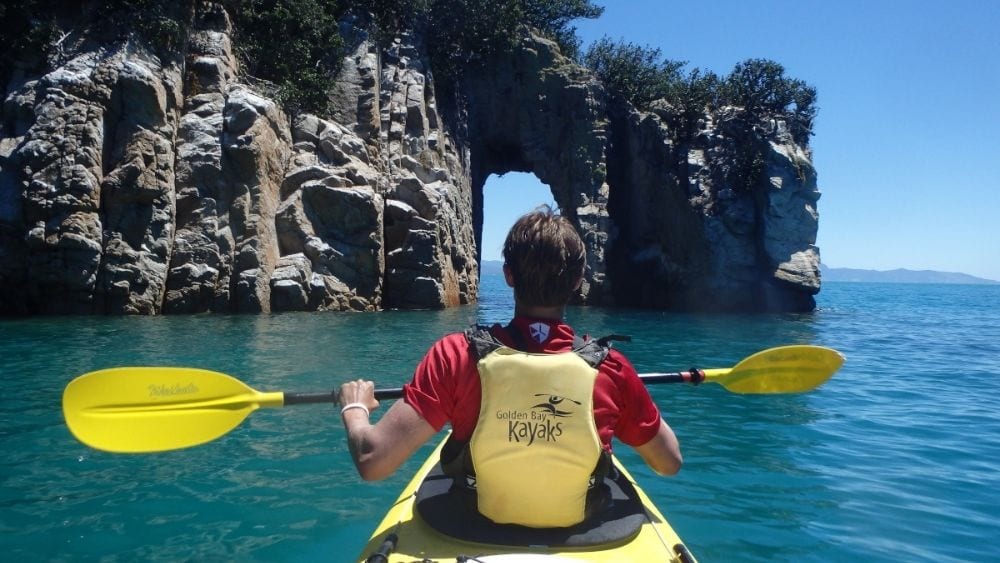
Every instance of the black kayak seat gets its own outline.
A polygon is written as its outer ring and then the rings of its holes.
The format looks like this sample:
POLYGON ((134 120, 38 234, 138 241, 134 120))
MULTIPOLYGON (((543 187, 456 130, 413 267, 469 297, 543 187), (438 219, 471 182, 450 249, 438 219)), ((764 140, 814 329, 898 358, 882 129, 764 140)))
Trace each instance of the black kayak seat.
POLYGON ((452 478, 443 473, 439 462, 425 478, 416 494, 416 511, 427 524, 441 534, 465 541, 503 546, 566 547, 578 548, 625 543, 637 536, 648 516, 634 487, 618 470, 604 480, 609 489, 611 501, 606 509, 579 524, 563 528, 535 528, 511 524, 497 524, 482 515, 461 496, 461 492, 452 490, 452 478))

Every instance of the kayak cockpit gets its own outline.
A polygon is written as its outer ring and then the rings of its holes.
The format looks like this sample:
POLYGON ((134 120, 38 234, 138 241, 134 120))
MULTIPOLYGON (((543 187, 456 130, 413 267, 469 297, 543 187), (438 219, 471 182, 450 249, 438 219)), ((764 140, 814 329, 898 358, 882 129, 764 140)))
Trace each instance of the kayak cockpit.
POLYGON ((479 514, 468 495, 474 493, 452 485, 452 478, 444 473, 438 463, 424 479, 417 491, 415 509, 426 524, 441 534, 466 542, 506 546, 543 546, 549 548, 583 548, 627 543, 637 535, 648 518, 641 500, 632 484, 616 470, 603 481, 608 491, 609 501, 603 510, 579 524, 563 528, 536 528, 511 524, 498 524, 479 514))

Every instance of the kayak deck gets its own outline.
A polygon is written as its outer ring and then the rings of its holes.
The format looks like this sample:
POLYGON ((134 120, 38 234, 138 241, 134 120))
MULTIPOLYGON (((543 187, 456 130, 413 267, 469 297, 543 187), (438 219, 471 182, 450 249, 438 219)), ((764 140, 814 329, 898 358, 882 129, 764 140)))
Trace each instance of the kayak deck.
POLYGON ((399 538, 387 562, 412 562, 417 561, 452 562, 461 556, 497 562, 562 561, 668 561, 680 563, 695 563, 694 557, 689 553, 678 535, 616 458, 613 462, 626 479, 633 484, 645 510, 646 518, 637 536, 623 543, 583 548, 534 546, 514 547, 468 542, 442 534, 429 526, 416 511, 416 493, 421 484, 437 463, 444 440, 442 440, 402 492, 374 531, 358 561, 363 561, 378 550, 389 534, 395 534, 399 538))

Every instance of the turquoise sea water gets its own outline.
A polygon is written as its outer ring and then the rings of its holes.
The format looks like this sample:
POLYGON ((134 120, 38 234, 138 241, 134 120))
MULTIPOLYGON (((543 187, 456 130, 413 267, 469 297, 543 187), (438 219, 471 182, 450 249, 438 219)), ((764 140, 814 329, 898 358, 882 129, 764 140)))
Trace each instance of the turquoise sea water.
MULTIPOLYGON (((818 311, 803 315, 688 315, 643 311, 573 308, 568 319, 588 334, 629 333, 634 341, 620 345, 641 372, 730 366, 759 349, 792 343, 834 346, 849 358, 843 369, 822 388, 804 395, 740 396, 714 386, 661 385, 650 390, 681 439, 686 465, 676 478, 655 478, 625 446, 616 450, 701 561, 998 561, 1000 529, 1000 286, 827 283, 818 298, 818 311)), ((91 450, 75 441, 64 425, 60 408, 62 390, 73 377, 92 370, 123 365, 168 365, 206 368, 234 375, 258 390, 323 391, 348 378, 374 378, 383 388, 401 385, 434 338, 477 322, 505 321, 511 300, 499 276, 483 279, 483 304, 438 312, 337 313, 139 318, 40 318, 0 321, 0 446, 0 551, 6 561, 351 561, 420 461, 414 458, 391 479, 372 485, 355 477, 336 410, 327 404, 258 411, 225 437, 197 448, 152 455, 114 455, 91 450)))

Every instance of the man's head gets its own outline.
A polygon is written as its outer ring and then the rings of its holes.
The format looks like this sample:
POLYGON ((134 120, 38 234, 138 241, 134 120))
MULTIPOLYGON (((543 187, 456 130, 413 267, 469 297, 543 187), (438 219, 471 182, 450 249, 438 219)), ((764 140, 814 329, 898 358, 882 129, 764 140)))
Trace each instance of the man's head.
POLYGON ((586 262, 586 255, 583 243, 572 224, 565 218, 558 215, 548 206, 543 206, 518 219, 510 230, 505 241, 503 251, 504 262, 515 292, 515 298, 520 304, 530 306, 562 306, 567 304, 580 285, 586 262))

